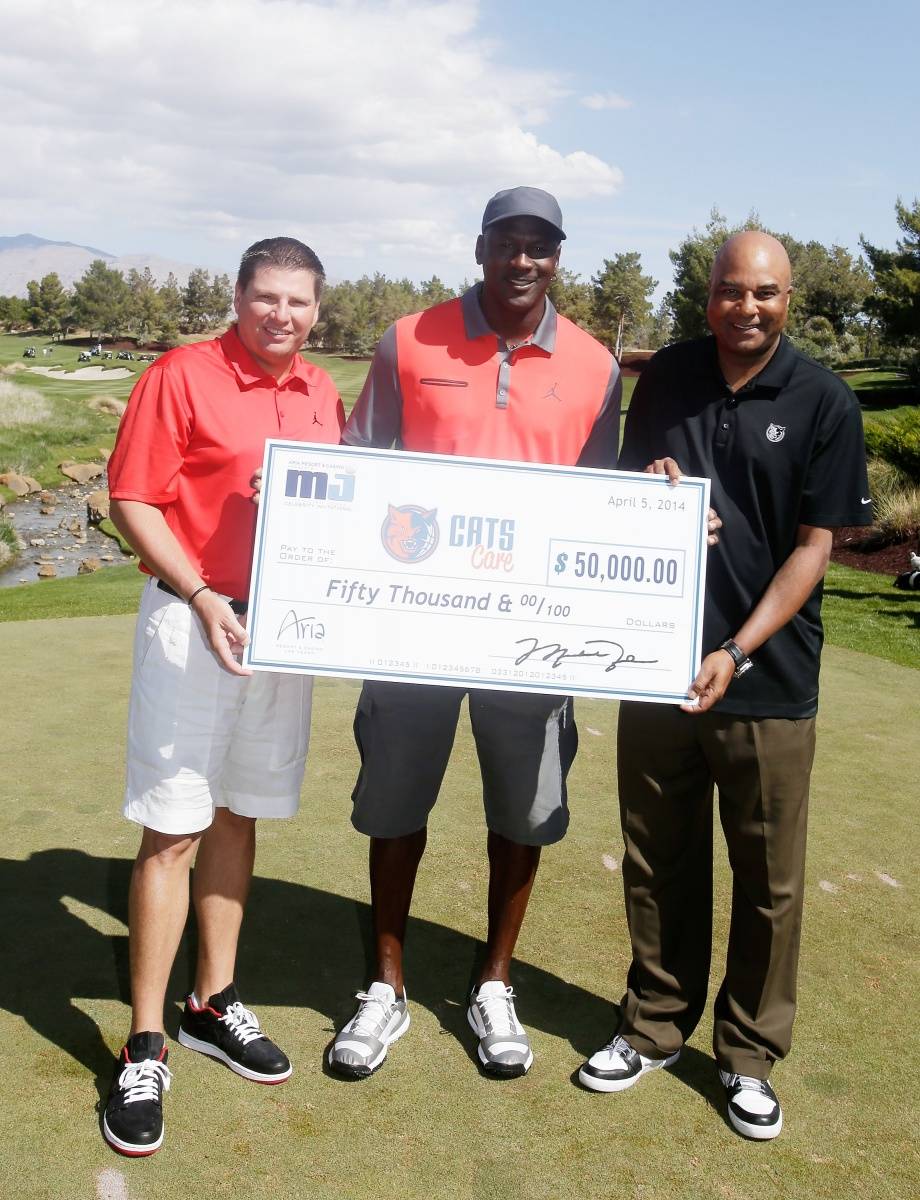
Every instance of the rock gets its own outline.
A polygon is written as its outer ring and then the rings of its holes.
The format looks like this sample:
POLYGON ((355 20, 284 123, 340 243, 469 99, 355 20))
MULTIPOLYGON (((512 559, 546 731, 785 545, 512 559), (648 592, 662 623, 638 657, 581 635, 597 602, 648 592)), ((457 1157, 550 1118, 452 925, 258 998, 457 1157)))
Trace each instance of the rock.
POLYGON ((105 554, 100 556, 101 561, 106 562, 114 562, 114 556, 110 554, 105 554))
POLYGON ((21 497, 29 494, 34 490, 40 490, 31 488, 27 477, 18 474, 14 472, 7 472, 0 475, 0 484, 4 485, 17 496, 21 497))
POLYGON ((83 531, 83 525, 79 518, 73 517, 65 527, 70 532, 77 535, 83 531))
POLYGON ((90 480, 104 474, 105 469, 104 465, 97 463, 78 463, 70 461, 66 461, 59 464, 59 468, 64 475, 80 484, 85 484, 90 480))
POLYGON ((37 574, 39 578, 53 578, 57 576, 57 569, 52 563, 44 563, 39 566, 37 574))
POLYGON ((12 558, 12 551, 5 541, 0 541, 0 567, 5 566, 12 558))
POLYGON ((89 522, 98 525, 101 521, 109 518, 109 494, 107 489, 103 488, 90 493, 87 499, 87 517, 89 522))
POLYGON ((53 515, 56 510, 56 505, 42 505, 40 509, 40 515, 53 515))
POLYGON ((42 504, 55 506, 57 500, 55 493, 46 489, 43 489, 40 494, 40 500, 42 504))
POLYGON ((90 557, 81 561, 78 567, 78 574, 87 574, 96 572, 102 568, 102 563, 98 557, 90 557))
POLYGON ((29 540, 29 545, 33 547, 41 547, 46 545, 46 540, 43 538, 33 538, 29 540))

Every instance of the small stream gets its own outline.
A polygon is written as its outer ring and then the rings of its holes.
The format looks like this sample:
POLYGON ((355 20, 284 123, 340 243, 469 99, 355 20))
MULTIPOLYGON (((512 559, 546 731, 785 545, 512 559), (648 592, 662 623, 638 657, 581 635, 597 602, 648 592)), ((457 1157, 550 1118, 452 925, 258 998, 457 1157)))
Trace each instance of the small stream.
POLYGON ((80 563, 91 558, 98 559, 102 567, 132 562, 134 558, 123 554, 117 541, 105 535, 87 519, 87 496, 106 485, 104 475, 86 485, 72 484, 9 502, 2 512, 16 531, 22 548, 17 562, 0 569, 0 588, 38 581, 52 568, 56 578, 76 576, 79 572, 80 563), (38 572, 44 567, 43 576, 38 572))

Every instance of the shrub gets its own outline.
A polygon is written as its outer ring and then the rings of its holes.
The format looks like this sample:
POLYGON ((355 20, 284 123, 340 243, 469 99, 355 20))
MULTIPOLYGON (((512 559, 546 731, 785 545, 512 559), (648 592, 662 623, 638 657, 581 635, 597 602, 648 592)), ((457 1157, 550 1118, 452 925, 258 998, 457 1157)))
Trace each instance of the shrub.
POLYGON ((11 523, 0 514, 0 567, 7 566, 17 558, 19 553, 19 542, 15 531, 11 523))
POLYGON ((920 534, 920 491, 903 471, 881 458, 871 458, 868 463, 870 493, 873 499, 874 526, 884 543, 905 541, 920 534))
POLYGON ((902 470, 913 481, 920 481, 920 407, 912 407, 897 413, 887 420, 866 422, 865 437, 867 450, 870 455, 883 459, 902 470))

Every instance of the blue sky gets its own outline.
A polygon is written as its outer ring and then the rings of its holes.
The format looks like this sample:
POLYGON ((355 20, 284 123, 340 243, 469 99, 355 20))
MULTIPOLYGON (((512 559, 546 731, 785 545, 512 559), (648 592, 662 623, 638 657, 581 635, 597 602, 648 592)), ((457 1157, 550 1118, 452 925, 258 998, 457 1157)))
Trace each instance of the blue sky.
POLYGON ((8 118, 0 128, 0 193, 0 230, 99 245, 117 254, 147 251, 232 271, 246 244, 271 233, 292 233, 314 245, 334 278, 378 271, 420 279, 435 272, 452 284, 476 274, 472 250, 484 201, 499 187, 530 182, 559 194, 569 232, 563 263, 586 277, 619 250, 637 250, 663 292, 670 278, 669 251, 716 206, 734 223, 754 209, 772 229, 857 249, 860 233, 881 244, 895 243, 894 199, 920 197, 918 135, 920 4, 907 2, 774 4, 747 15, 723 3, 578 3, 393 0, 201 0, 192 8, 176 0, 35 0, 0 0, 0 106, 8 118))

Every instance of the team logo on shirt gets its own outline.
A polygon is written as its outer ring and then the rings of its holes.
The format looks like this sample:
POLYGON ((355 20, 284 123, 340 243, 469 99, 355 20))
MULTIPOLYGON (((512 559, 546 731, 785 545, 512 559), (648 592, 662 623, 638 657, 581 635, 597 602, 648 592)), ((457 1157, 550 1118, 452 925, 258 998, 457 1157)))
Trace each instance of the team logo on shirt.
POLYGON ((783 440, 786 432, 786 427, 772 423, 766 428, 766 439, 772 443, 777 443, 783 440))
POLYGON ((384 548, 389 555, 400 562, 413 563, 424 561, 434 553, 439 541, 439 528, 436 518, 438 509, 425 509, 416 505, 394 506, 390 503, 387 516, 381 528, 381 538, 384 548))

